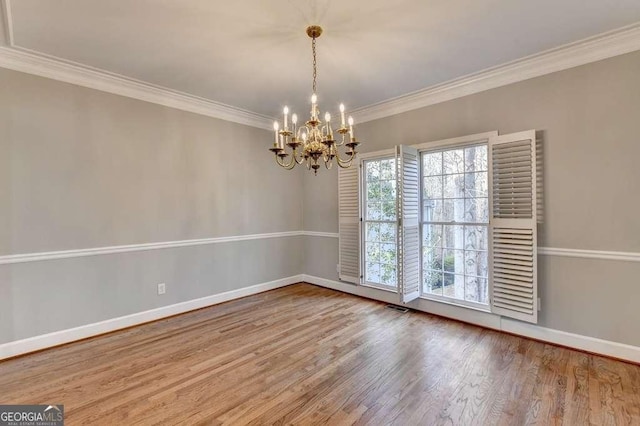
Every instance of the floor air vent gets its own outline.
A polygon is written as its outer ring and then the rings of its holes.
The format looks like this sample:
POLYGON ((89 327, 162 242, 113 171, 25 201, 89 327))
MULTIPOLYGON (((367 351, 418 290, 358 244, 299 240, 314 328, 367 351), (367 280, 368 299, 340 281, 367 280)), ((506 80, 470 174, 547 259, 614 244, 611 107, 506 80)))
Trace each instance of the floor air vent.
POLYGON ((385 308, 391 309, 400 312, 405 313, 409 311, 409 309, 404 307, 393 305, 386 305, 385 308))

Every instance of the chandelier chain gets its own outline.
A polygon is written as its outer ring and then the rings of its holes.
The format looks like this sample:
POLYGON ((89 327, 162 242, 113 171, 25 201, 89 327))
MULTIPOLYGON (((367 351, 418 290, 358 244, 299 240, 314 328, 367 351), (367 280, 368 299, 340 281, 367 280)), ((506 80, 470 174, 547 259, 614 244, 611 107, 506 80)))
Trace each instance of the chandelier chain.
POLYGON ((316 88, 317 70, 316 49, 316 37, 312 37, 312 43, 313 63, 313 88, 312 86, 313 91, 312 93, 316 94, 316 88))

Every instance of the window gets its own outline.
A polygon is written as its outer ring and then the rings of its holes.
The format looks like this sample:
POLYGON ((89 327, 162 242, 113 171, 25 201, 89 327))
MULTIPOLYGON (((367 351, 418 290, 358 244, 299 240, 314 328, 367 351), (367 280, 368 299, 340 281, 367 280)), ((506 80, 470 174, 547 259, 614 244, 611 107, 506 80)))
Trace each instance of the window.
POLYGON ((484 309, 498 315, 535 323, 537 319, 537 220, 541 217, 538 212, 537 143, 535 130, 503 135, 493 132, 411 146, 397 145, 394 154, 391 149, 362 155, 359 168, 340 169, 338 178, 339 194, 339 277, 341 281, 372 286, 396 292, 400 303, 408 303, 422 296, 431 300, 484 309))
POLYGON ((397 250, 396 173, 396 163, 394 158, 387 158, 364 161, 364 191, 366 198, 364 205, 364 232, 365 274, 364 278, 366 283, 393 288, 397 287, 397 250))
POLYGON ((489 222, 487 145, 485 144, 431 152, 422 153, 422 292, 426 295, 433 295, 451 299, 484 304, 488 304, 488 228, 489 222))

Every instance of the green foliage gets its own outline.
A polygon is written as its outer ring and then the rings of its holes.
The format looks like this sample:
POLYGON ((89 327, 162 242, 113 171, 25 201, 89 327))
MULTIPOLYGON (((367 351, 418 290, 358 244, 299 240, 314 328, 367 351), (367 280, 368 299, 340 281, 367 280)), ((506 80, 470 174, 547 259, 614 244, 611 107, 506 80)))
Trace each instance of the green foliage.
POLYGON ((443 274, 434 274, 429 276, 427 284, 431 289, 437 289, 443 287, 443 279, 444 281, 444 286, 448 286, 454 284, 455 261, 455 257, 453 255, 449 255, 444 258, 443 265, 440 258, 434 258, 430 266, 432 268, 430 269, 439 270, 444 267, 444 273, 451 273, 443 276, 443 274))

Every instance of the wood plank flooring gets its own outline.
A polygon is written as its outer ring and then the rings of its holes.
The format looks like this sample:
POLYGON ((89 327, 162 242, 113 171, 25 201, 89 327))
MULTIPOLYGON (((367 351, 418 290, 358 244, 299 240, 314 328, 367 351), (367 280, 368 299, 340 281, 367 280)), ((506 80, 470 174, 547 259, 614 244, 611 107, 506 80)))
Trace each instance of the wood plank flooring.
POLYGON ((416 312, 404 314, 384 308, 384 304, 305 284, 298 284, 145 325, 6 361, 0 363, 0 404, 64 403, 67 424, 143 425, 152 424, 276 424, 521 425, 528 424, 607 425, 640 424, 640 366, 578 352, 416 312))

